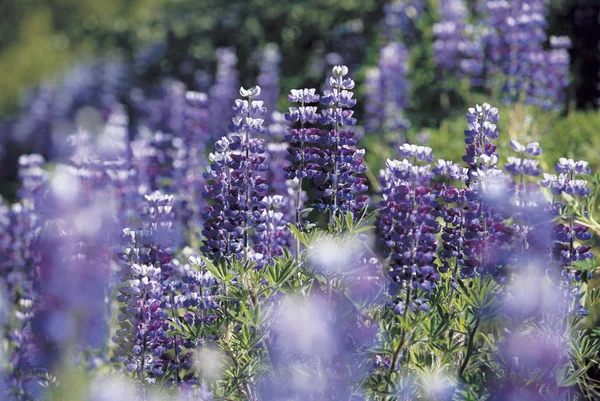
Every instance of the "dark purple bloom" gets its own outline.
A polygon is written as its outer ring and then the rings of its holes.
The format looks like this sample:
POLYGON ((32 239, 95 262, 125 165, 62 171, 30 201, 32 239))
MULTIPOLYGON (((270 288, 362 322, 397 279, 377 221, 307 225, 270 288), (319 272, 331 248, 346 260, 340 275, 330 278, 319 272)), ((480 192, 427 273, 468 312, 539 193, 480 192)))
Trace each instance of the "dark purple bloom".
MULTIPOLYGON (((277 102, 279 95, 279 65, 281 61, 281 56, 277 44, 271 43, 265 46, 261 53, 261 61, 259 64, 260 72, 257 78, 257 82, 262 91, 262 98, 264 102, 264 106, 272 113, 276 112, 277 108, 277 102)), ((271 115, 267 115, 266 120, 269 125, 272 121, 271 115)))
POLYGON ((383 47, 380 52, 380 58, 378 67, 368 71, 365 84, 367 97, 365 106, 366 118, 365 125, 367 132, 396 131, 402 131, 408 129, 410 124, 403 116, 404 110, 409 105, 409 85, 406 79, 408 54, 404 45, 400 42, 392 42, 383 47))
POLYGON ((365 172, 366 168, 363 164, 364 149, 356 149, 356 141, 354 132, 343 127, 355 125, 356 121, 352 116, 352 111, 347 109, 355 105, 352 90, 355 85, 354 81, 346 76, 349 69, 345 66, 335 66, 332 70, 333 74, 325 80, 328 87, 321 96, 319 101, 328 108, 321 110, 322 115, 321 124, 332 126, 329 131, 323 130, 308 140, 319 146, 311 155, 311 162, 307 164, 308 171, 306 176, 313 179, 317 190, 315 206, 320 210, 328 209, 332 217, 340 212, 345 213, 346 211, 357 212, 364 208, 368 197, 360 194, 367 192, 366 179, 358 176, 365 172))
POLYGON ((267 180, 263 177, 268 168, 264 162, 266 149, 261 138, 251 138, 251 135, 266 133, 262 118, 266 112, 262 101, 252 100, 260 94, 260 87, 255 87, 248 90, 241 88, 239 93, 248 100, 237 99, 231 108, 235 114, 230 125, 231 137, 224 137, 215 144, 216 152, 208 157, 212 163, 205 177, 208 181, 202 196, 211 204, 205 207, 203 215, 204 221, 203 235, 205 239, 202 251, 216 259, 225 258, 229 260, 233 257, 246 260, 260 260, 264 255, 250 255, 251 230, 262 232, 265 227, 265 216, 262 212, 267 208, 266 196, 268 189, 267 180))
MULTIPOLYGON (((561 265, 559 266, 566 268, 563 273, 568 277, 571 273, 571 269, 576 261, 594 257, 590 251, 591 247, 577 244, 574 240, 573 233, 577 233, 576 238, 581 241, 585 241, 591 237, 586 228, 575 224, 573 216, 561 216, 561 218, 552 229, 552 239, 555 240, 552 249, 552 258, 561 265)), ((590 194, 590 189, 586 187, 587 180, 575 178, 579 175, 588 175, 590 170, 586 161, 575 161, 571 159, 561 158, 555 167, 556 171, 560 174, 545 174, 540 183, 544 187, 549 187, 553 196, 553 202, 550 206, 550 211, 561 210, 561 205, 554 199, 558 196, 564 193, 573 196, 584 197, 590 194)), ((580 274, 579 270, 576 274, 580 274)))
MULTIPOLYGON (((407 295, 402 301, 404 306, 413 301, 412 297, 418 298, 418 290, 429 292, 435 289, 439 276, 435 262, 438 245, 436 235, 440 230, 440 225, 437 221, 438 209, 434 194, 429 184, 433 175, 428 164, 422 165, 413 164, 406 159, 402 160, 388 160, 385 169, 380 177, 383 199, 380 204, 380 214, 378 224, 380 244, 384 250, 384 256, 390 258, 390 269, 389 276, 392 281, 391 290, 392 295, 399 289, 405 290, 407 295), (410 295, 413 289, 416 295, 410 295)), ((422 149, 421 153, 426 164, 432 155, 430 149, 422 149)), ((418 159, 415 152, 411 152, 415 163, 418 159)))
POLYGON ((217 50, 217 67, 215 81, 209 91, 209 107, 211 118, 211 125, 209 131, 211 135, 211 142, 217 140, 228 133, 227 127, 230 120, 231 110, 231 105, 235 98, 235 94, 239 88, 238 75, 236 68, 238 59, 233 48, 221 48, 217 50))

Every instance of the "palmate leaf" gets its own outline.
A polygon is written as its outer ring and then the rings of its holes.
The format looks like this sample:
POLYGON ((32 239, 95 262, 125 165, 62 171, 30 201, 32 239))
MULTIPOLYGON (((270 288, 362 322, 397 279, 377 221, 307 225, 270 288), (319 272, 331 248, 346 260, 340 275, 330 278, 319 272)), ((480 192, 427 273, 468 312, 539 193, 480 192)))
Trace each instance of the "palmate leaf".
POLYGON ((288 227, 296 239, 300 241, 305 247, 309 247, 318 237, 320 235, 318 230, 315 229, 316 225, 314 224, 307 224, 304 226, 304 230, 301 230, 292 223, 288 223, 287 227, 288 227))
POLYGON ((571 353, 576 361, 583 361, 595 357, 600 349, 600 344, 597 339, 593 339, 588 335, 584 332, 580 332, 578 336, 571 338, 571 353))
POLYGON ((460 288, 463 301, 472 308, 474 312, 479 314, 488 318, 494 315, 498 306, 496 300, 496 296, 499 290, 499 286, 491 277, 483 278, 478 276, 468 281, 461 279, 457 280, 460 288))
POLYGON ((280 288, 297 273, 299 268, 299 264, 295 260, 290 257, 286 258, 277 258, 274 263, 268 266, 265 272, 265 275, 270 284, 278 288, 280 288))
POLYGON ((223 282, 229 281, 234 277, 230 273, 228 264, 225 260, 214 262, 210 259, 206 257, 202 257, 202 258, 206 264, 208 270, 214 277, 223 282))
POLYGON ((256 348, 257 344, 263 340, 264 336, 262 335, 258 335, 256 330, 250 330, 250 328, 247 324, 243 324, 241 328, 238 333, 234 334, 234 338, 237 342, 236 346, 239 346, 247 352, 251 350, 256 348))
POLYGON ((336 214, 333 222, 328 224, 328 231, 331 233, 340 233, 345 232, 349 234, 358 234, 359 232, 363 232, 373 228, 373 227, 366 228, 366 223, 372 219, 376 215, 376 210, 366 215, 366 208, 359 212, 360 216, 356 220, 354 214, 348 210, 345 214, 336 214))

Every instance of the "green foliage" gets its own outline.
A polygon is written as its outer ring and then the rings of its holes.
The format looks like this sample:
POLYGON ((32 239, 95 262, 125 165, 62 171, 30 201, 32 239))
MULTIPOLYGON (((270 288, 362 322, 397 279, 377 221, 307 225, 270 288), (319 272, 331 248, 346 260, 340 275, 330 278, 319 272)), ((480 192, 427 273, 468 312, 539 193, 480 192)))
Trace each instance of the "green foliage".
POLYGON ((89 57, 115 53, 130 61, 136 52, 151 44, 160 43, 165 46, 165 53, 145 70, 137 71, 142 81, 152 82, 158 75, 176 75, 185 82, 193 83, 196 69, 214 70, 215 49, 222 46, 235 46, 240 62, 241 80, 246 86, 255 80, 257 69, 255 52, 269 42, 278 43, 283 56, 281 86, 287 88, 320 84, 323 71, 322 58, 337 47, 332 31, 336 26, 350 20, 362 20, 363 36, 372 37, 382 13, 383 0, 304 1, 300 0, 281 2, 273 0, 244 1, 190 0, 110 0, 101 2, 90 0, 53 0, 49 2, 26 0, 0 5, 4 20, 16 21, 17 28, 12 24, 3 24, 0 31, 0 68, 3 72, 0 83, 4 91, 0 95, 0 113, 15 109, 22 88, 37 86, 43 79, 55 76, 66 66, 89 57))

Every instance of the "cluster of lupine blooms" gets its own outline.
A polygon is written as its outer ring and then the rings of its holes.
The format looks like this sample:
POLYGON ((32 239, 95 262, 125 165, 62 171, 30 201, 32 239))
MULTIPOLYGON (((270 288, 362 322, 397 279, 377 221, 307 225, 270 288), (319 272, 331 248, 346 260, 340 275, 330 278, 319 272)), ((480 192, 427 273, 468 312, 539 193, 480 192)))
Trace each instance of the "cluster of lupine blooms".
MULTIPOLYGON (((402 349, 407 334, 391 354, 384 323, 430 314, 433 300, 447 282, 452 286, 489 278, 501 286, 504 305, 520 310, 520 281, 543 277, 553 284, 552 316, 559 319, 588 314, 580 298, 588 278, 582 263, 593 258, 588 242, 592 236, 564 201, 589 196, 585 175, 591 174, 586 162, 560 158, 552 175, 541 172, 539 143, 509 142, 515 155, 502 159, 497 151, 499 111, 486 104, 468 110, 463 163, 435 159, 432 149, 396 141, 397 160, 388 160, 375 189, 369 191, 364 155, 355 132, 353 81, 346 66, 335 66, 321 91, 311 88, 290 90, 286 114, 275 110, 279 95, 277 47, 266 47, 256 87, 238 90, 237 57, 231 49, 218 50, 216 78, 206 92, 187 91, 183 83, 168 79, 152 90, 131 90, 133 121, 118 102, 117 82, 95 79, 98 68, 81 68, 78 82, 41 90, 29 103, 30 111, 12 125, 14 137, 40 136, 40 147, 53 157, 48 163, 38 153, 19 157, 21 187, 16 203, 0 207, 0 283, 3 338, 0 391, 7 400, 42 400, 56 393, 65 363, 96 376, 108 366, 137 384, 134 392, 119 399, 147 398, 149 389, 165 387, 196 400, 220 399, 231 394, 243 399, 362 399, 367 378, 388 377, 379 398, 388 400, 392 378, 409 354, 402 349), (351 232, 365 223, 369 211, 376 211, 375 247, 364 229, 355 239, 351 232), (207 373, 213 364, 219 372, 223 357, 231 359, 237 373, 227 378, 207 373), (381 311, 367 317, 355 304, 356 298, 367 299, 381 311), (273 370, 255 368, 250 354, 271 362, 273 370), (295 265, 296 282, 281 273, 289 262, 295 265), (286 292, 276 276, 294 283, 286 292), (56 124, 56 119, 78 121, 77 126, 56 124), (258 293, 247 283, 257 278, 258 293), (248 307, 235 296, 250 298, 248 307), (257 314, 245 316, 251 306, 257 314), (259 311, 272 311, 265 319, 259 311), (297 374, 298 364, 308 368, 297 374)), ((464 6, 441 1, 443 22, 436 27, 436 54, 441 69, 465 71, 478 84, 500 71, 509 100, 533 100, 544 108, 560 103, 568 59, 565 39, 550 39, 557 49, 542 51, 545 2, 488 2, 491 28, 482 34, 464 24, 464 6)), ((408 106, 407 49, 399 39, 398 27, 408 46, 414 17, 423 11, 422 1, 390 3, 385 10, 386 34, 378 66, 366 73, 365 131, 403 131, 408 126, 402 111, 408 106)), ((522 352, 523 339, 509 332, 498 350, 501 355, 522 352)), ((124 76, 121 64, 105 64, 106 77, 124 76)), ((508 370, 521 371, 531 363, 524 352, 508 370)), ((93 400, 113 400, 110 390, 101 384, 93 400)), ((461 360, 460 375, 468 366, 470 351, 461 360)))
MULTIPOLYGON (((562 159, 555 165, 558 175, 545 173, 539 185, 527 181, 525 177, 540 177, 539 160, 532 159, 542 153, 538 142, 523 145, 512 139, 509 145, 518 155, 508 157, 503 172, 497 165, 499 158, 493 140, 498 138, 498 110, 486 104, 468 110, 467 118, 465 166, 450 161, 438 160, 432 165, 434 158, 431 148, 405 144, 398 148, 403 160, 388 160, 386 169, 381 176, 382 200, 379 213, 379 240, 385 256, 390 258, 390 276, 397 287, 410 292, 411 288, 429 292, 435 289, 441 273, 452 271, 452 277, 473 277, 478 274, 491 275, 501 282, 510 282, 517 270, 530 263, 546 261, 550 267, 555 262, 568 280, 579 280, 580 271, 573 270, 573 262, 594 257, 588 245, 575 245, 577 240, 584 241, 591 239, 591 234, 586 227, 575 225, 571 216, 555 225, 552 218, 560 215, 562 205, 558 200, 561 193, 582 197, 587 196, 590 191, 585 180, 577 177, 590 173, 587 162, 562 159), (539 186, 552 188, 552 202, 547 202, 539 186)), ((427 304, 420 301, 419 306, 427 311, 427 304)), ((398 302, 397 309, 404 310, 404 304, 398 302)))
POLYGON ((548 0, 499 0, 479 2, 476 18, 471 19, 464 0, 440 0, 440 20, 434 27, 434 34, 436 38, 434 45, 436 60, 439 69, 451 76, 461 75, 469 78, 474 86, 493 86, 501 83, 506 101, 523 101, 529 104, 535 104, 545 109, 559 109, 564 100, 564 88, 568 85, 569 55, 567 50, 572 46, 568 37, 546 37, 545 30, 547 24, 548 0), (544 46, 547 39, 549 44, 547 51, 544 46), (469 20, 477 21, 470 25, 469 20))
MULTIPOLYGON (((3 311, 4 352, 9 364, 3 364, 3 399, 43 399, 56 384, 56 370, 64 363, 75 363, 90 371, 110 364, 140 384, 142 397, 147 384, 175 387, 199 399, 211 399, 216 385, 200 378, 193 364, 198 351, 208 350, 232 334, 209 328, 228 304, 227 286, 206 266, 243 264, 259 274, 291 257, 303 268, 320 271, 359 270, 351 284, 372 277, 371 286, 384 284, 376 279, 381 272, 388 278, 383 305, 397 315, 429 311, 429 299, 444 280, 451 282, 489 276, 502 285, 511 283, 531 264, 544 266, 544 272, 565 294, 560 306, 564 315, 587 313, 576 299, 582 275, 577 262, 594 257, 585 243, 592 234, 566 211, 561 196, 586 197, 590 192, 583 177, 591 172, 584 161, 558 160, 555 174, 543 174, 539 166, 540 144, 509 142, 516 155, 509 157, 501 170, 495 141, 498 137, 498 110, 486 104, 468 109, 463 163, 435 159, 431 148, 408 144, 397 146, 399 160, 388 160, 380 176, 379 203, 369 200, 363 149, 358 148, 353 128, 354 84, 345 66, 334 66, 321 94, 314 89, 292 89, 287 99, 293 104, 285 115, 269 114, 261 97, 272 100, 276 97, 256 87, 238 90, 240 95, 228 108, 216 101, 232 83, 224 61, 211 95, 173 87, 168 99, 178 105, 163 114, 174 130, 149 134, 143 130, 130 142, 125 113, 114 109, 103 131, 96 137, 82 130, 68 138, 68 156, 53 166, 37 154, 20 157, 21 186, 17 202, 0 210, 3 311), (331 256, 344 248, 333 239, 305 248, 297 236, 314 229, 308 217, 326 216, 331 230, 341 218, 349 227, 360 222, 368 208, 377 209, 376 250, 331 256), (226 133, 217 121, 228 109, 230 123, 226 133), (206 143, 215 135, 214 148, 206 143)), ((261 337, 278 356, 271 356, 272 363, 296 354, 274 329, 261 337)), ((271 378, 256 377, 242 387, 241 393, 253 400, 271 378)), ((375 355, 374 370, 395 371, 399 353, 392 362, 375 355)), ((348 352, 327 375, 340 380, 348 352)), ((376 345, 377 336, 362 336, 363 345, 376 345)), ((326 397, 347 392, 344 382, 326 397)), ((268 301, 286 304, 282 293, 268 301)), ((327 279, 326 292, 331 303, 331 278, 327 279)), ((230 52, 219 55, 232 62, 230 52)), ((241 274, 235 288, 243 285, 241 274)))
MULTIPOLYGON (((402 133, 408 129, 410 125, 403 112, 409 106, 409 84, 407 79, 408 65, 408 52, 405 43, 412 44, 411 39, 416 31, 413 21, 423 13, 424 5, 422 1, 410 1, 408 2, 389 2, 384 9, 384 17, 382 21, 384 39, 380 52, 378 65, 367 70, 365 74, 365 131, 369 133, 390 131, 402 133)), ((404 141, 403 135, 396 138, 398 144, 404 141)))

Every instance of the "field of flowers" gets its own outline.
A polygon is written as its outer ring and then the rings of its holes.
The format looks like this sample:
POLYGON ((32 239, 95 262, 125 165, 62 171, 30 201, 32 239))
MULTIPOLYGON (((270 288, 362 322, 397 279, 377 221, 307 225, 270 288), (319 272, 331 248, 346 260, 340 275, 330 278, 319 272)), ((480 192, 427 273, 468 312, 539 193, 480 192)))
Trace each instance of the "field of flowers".
POLYGON ((346 44, 311 64, 321 83, 286 78, 280 71, 286 55, 278 43, 267 43, 250 56, 258 66, 251 80, 233 45, 216 48, 214 72, 196 70, 193 84, 166 73, 150 83, 142 78, 157 48, 145 48, 132 63, 109 57, 72 66, 61 79, 30 91, 17 115, 0 121, 2 162, 8 172, 11 159, 18 160, 18 181, 13 192, 9 178, 1 184, 0 223, 0 401, 235 401, 339 400, 406 401, 571 401, 600 400, 600 294, 598 260, 600 165, 600 116, 594 111, 574 111, 568 106, 572 39, 548 34, 549 0, 426 1, 396 0, 383 4, 372 44, 360 37, 358 22, 344 24, 332 34, 346 44), (367 45, 363 61, 352 56, 367 45))

